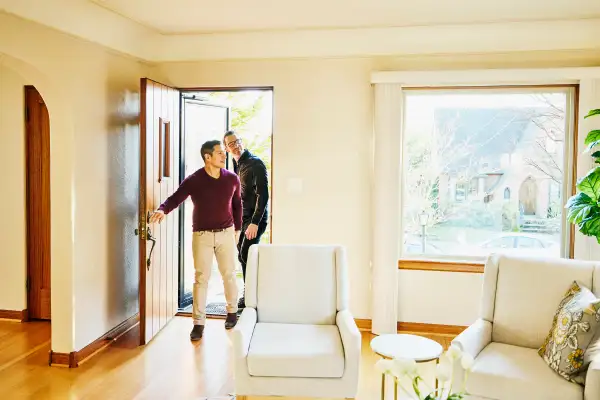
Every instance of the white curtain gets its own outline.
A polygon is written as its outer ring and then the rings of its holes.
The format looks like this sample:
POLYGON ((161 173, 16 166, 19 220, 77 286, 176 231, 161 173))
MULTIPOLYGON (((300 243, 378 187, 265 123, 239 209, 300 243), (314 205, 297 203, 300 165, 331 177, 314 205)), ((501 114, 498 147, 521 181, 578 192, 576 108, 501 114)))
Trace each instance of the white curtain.
POLYGON ((372 283, 371 287, 372 299, 372 332, 376 334, 397 333, 398 300, 398 268, 399 246, 401 242, 401 216, 400 201, 402 150, 403 94, 401 84, 374 84, 374 155, 372 204, 373 208, 372 283))

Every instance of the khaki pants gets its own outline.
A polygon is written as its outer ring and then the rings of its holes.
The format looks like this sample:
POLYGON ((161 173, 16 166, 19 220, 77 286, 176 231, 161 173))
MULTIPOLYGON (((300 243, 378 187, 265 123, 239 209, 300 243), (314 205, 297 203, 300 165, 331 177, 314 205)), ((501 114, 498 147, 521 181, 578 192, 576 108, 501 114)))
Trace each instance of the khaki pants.
POLYGON ((192 241, 195 272, 195 280, 193 290, 193 320, 195 325, 204 325, 206 317, 206 307, 208 283, 210 279, 213 262, 213 255, 216 256, 219 270, 223 280, 228 313, 236 313, 238 309, 237 305, 238 287, 237 289, 235 270, 236 247, 234 227, 231 227, 223 231, 218 232, 202 231, 193 233, 193 241, 192 241))

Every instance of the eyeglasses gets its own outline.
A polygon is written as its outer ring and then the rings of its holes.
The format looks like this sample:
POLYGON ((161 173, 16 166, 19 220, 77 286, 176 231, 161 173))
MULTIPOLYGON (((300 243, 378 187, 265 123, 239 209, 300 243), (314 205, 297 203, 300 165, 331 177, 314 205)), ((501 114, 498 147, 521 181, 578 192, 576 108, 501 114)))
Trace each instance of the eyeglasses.
POLYGON ((240 145, 241 143, 241 139, 236 139, 238 140, 232 141, 225 145, 229 148, 231 148, 235 145, 240 145))

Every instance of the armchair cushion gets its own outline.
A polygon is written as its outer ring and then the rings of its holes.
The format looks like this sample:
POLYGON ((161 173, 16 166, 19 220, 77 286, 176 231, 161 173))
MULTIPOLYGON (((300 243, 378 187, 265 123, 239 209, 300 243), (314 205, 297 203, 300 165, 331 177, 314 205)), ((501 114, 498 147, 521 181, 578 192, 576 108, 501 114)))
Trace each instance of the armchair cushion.
POLYGON ((318 325, 334 325, 337 311, 347 308, 348 296, 345 250, 339 246, 311 245, 254 245, 249 249, 246 286, 246 305, 257 309, 258 322, 318 325))
POLYGON ((255 326, 247 358, 248 372, 251 376, 272 377, 317 378, 340 378, 344 375, 345 357, 339 330, 336 325, 310 325, 271 323, 259 323, 255 326))
POLYGON ((559 305, 553 320, 552 327, 544 343, 538 351, 550 368, 567 380, 573 381, 584 367, 584 355, 598 328, 600 319, 600 300, 587 288, 574 281, 559 305))
POLYGON ((537 350, 492 342, 482 350, 476 359, 473 369, 468 378, 467 389, 470 394, 486 398, 499 399, 572 400, 582 400, 584 388, 580 385, 566 381, 553 372, 538 355, 537 350))
POLYGON ((552 259, 516 257, 503 255, 498 258, 498 264, 496 289, 494 305, 492 341, 535 349, 540 349, 551 327, 553 318, 556 312, 557 306, 563 298, 566 289, 576 280, 587 287, 591 287, 593 281, 594 263, 577 260, 563 259, 552 259))

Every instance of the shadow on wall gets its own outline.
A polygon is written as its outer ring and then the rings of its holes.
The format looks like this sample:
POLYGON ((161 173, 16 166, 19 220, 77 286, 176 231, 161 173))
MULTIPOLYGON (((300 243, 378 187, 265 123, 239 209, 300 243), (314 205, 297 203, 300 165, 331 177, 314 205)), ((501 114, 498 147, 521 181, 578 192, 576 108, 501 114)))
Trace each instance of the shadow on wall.
MULTIPOLYGON (((109 294, 107 315, 112 316, 111 326, 116 326, 139 311, 139 241, 134 232, 138 225, 139 176, 140 156, 140 134, 139 125, 140 103, 139 92, 126 89, 121 91, 120 98, 107 98, 107 109, 110 114, 108 132, 108 203, 108 276, 109 294)), ((107 93, 119 93, 109 89, 107 93)))

